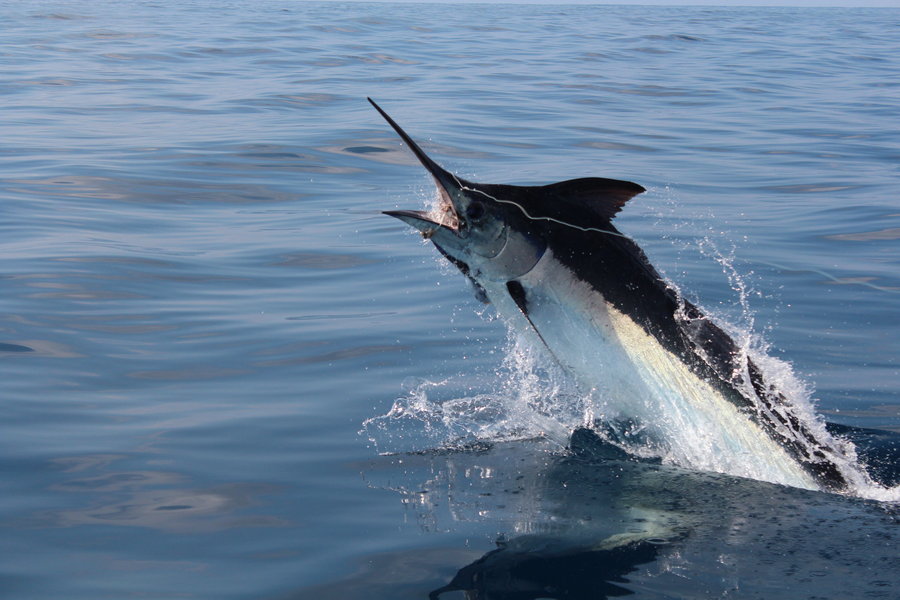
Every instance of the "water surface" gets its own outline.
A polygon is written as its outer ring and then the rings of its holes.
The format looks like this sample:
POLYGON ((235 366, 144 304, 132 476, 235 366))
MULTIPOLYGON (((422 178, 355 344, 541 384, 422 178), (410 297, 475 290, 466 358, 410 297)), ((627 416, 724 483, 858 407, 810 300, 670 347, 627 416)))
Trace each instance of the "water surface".
POLYGON ((478 400, 517 390, 505 328, 474 300, 465 282, 382 210, 427 205, 432 183, 364 99, 373 96, 445 166, 474 181, 534 184, 586 175, 634 180, 648 188, 616 221, 687 295, 793 364, 829 421, 899 431, 898 355, 900 132, 895 125, 900 50, 898 10, 418 5, 263 2, 118 3, 73 1, 4 4, 0 136, 0 470, 0 586, 9 598, 423 598, 506 538, 515 553, 538 544, 551 559, 581 556, 600 540, 637 526, 635 545, 622 566, 618 586, 642 597, 896 597, 898 582, 896 514, 884 504, 601 459, 572 466, 557 446, 525 440, 447 450, 450 437, 490 438, 492 415, 472 415, 478 400), (418 394, 426 403, 419 418, 363 424, 418 394), (638 523, 654 523, 659 548, 650 548, 638 523), (696 504, 697 494, 723 498, 720 504, 696 504), (420 450, 425 454, 378 456, 389 450, 420 450), (642 503, 665 522, 632 511, 642 503), (610 487, 617 467, 625 483, 610 487))

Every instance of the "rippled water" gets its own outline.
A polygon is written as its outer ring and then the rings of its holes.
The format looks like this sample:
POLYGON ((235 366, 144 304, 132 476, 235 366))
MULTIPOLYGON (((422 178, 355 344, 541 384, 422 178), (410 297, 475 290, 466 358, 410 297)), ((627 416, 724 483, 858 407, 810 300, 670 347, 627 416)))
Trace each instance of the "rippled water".
POLYGON ((364 99, 372 95, 444 165, 475 181, 541 183, 589 175, 633 180, 649 188, 616 220, 666 275, 718 317, 762 338, 814 389, 821 413, 838 423, 898 431, 900 171, 898 10, 400 5, 384 4, 52 1, 3 5, 0 137, 0 470, 0 595, 12 598, 423 598, 492 548, 501 534, 512 543, 496 558, 551 547, 554 569, 616 531, 610 524, 658 523, 633 507, 671 514, 653 530, 660 547, 630 546, 631 590, 647 598, 727 594, 731 597, 896 597, 898 568, 896 514, 884 505, 709 476, 605 461, 588 473, 539 441, 443 452, 418 429, 390 422, 388 438, 428 453, 380 458, 362 423, 388 412, 396 399, 446 381, 441 393, 457 402, 505 390, 506 331, 474 300, 464 281, 380 210, 426 204, 433 192, 423 171, 364 99))

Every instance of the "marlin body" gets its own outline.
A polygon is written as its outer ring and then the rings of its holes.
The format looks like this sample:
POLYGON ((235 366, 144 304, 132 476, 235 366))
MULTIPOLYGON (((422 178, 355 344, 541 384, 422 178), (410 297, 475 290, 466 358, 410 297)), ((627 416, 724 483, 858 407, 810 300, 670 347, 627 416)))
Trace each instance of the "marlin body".
POLYGON ((431 212, 401 210, 385 212, 415 228, 473 283, 478 297, 493 304, 500 315, 514 327, 533 331, 549 352, 595 401, 595 413, 605 425, 604 434, 633 452, 649 448, 682 467, 715 471, 809 489, 847 491, 855 474, 849 445, 830 436, 816 418, 804 418, 803 411, 767 382, 760 368, 727 334, 662 278, 636 243, 613 227, 612 219, 630 199, 646 190, 633 182, 601 178, 582 178, 541 186, 523 186, 471 183, 439 167, 376 103, 369 99, 433 177, 440 195, 439 207, 431 212))

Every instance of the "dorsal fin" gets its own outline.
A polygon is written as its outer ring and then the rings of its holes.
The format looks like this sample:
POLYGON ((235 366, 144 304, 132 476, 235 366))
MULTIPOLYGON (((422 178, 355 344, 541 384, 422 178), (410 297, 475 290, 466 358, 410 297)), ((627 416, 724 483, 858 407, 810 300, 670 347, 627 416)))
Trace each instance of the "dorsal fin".
POLYGON ((630 199, 647 190, 634 182, 603 178, 590 177, 569 180, 547 185, 540 188, 546 195, 576 206, 584 208, 607 221, 612 219, 630 199))

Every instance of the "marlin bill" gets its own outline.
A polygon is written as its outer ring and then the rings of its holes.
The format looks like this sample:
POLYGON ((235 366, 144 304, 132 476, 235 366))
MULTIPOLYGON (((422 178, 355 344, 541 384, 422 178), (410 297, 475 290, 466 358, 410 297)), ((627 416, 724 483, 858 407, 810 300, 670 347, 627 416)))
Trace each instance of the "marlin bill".
POLYGON ((864 481, 851 444, 830 435, 805 401, 795 402, 774 385, 750 354, 660 275, 637 244, 611 223, 628 201, 646 190, 637 183, 591 176, 538 186, 471 183, 447 171, 430 158, 386 112, 369 100, 434 178, 439 194, 438 207, 433 211, 401 210, 384 212, 415 228, 470 280, 480 300, 492 303, 500 316, 514 329, 529 331, 584 392, 597 398, 600 434, 629 451, 640 444, 681 467, 719 472, 803 488, 843 492, 864 481))

